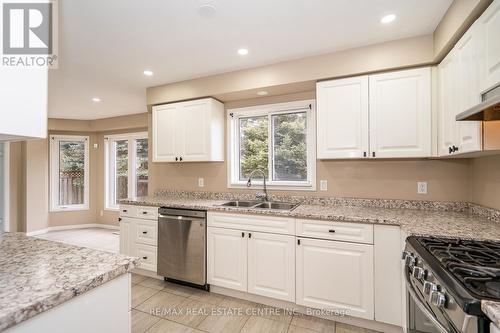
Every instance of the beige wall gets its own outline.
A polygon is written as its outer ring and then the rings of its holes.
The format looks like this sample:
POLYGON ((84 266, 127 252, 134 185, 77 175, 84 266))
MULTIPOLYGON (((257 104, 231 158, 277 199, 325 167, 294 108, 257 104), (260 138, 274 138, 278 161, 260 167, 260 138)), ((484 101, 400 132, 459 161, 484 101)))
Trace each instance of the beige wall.
POLYGON ((495 155, 486 157, 476 158, 471 161, 470 180, 470 185, 469 189, 472 195, 471 202, 488 207, 494 208, 500 210, 500 155, 495 155))
POLYGON ((24 185, 26 199, 25 202, 25 218, 26 232, 30 232, 47 228, 49 226, 48 215, 48 179, 47 175, 49 171, 48 168, 48 148, 46 140, 33 140, 25 142, 26 180, 24 185))

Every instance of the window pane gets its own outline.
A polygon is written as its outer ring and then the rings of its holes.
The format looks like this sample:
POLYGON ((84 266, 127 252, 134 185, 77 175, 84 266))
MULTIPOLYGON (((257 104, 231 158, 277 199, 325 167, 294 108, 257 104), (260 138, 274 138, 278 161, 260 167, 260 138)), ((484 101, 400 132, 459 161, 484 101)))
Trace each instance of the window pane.
POLYGON ((240 180, 246 180, 251 172, 256 169, 261 169, 267 176, 268 172, 268 117, 266 116, 243 118, 239 119, 240 141, 240 168, 239 172, 240 176, 240 180))
POLYGON ((136 142, 136 196, 148 196, 148 139, 137 139, 136 142))
POLYGON ((305 112, 300 113, 282 114, 272 116, 273 132, 273 180, 278 181, 307 181, 307 117, 305 112))
POLYGON ((115 143, 115 182, 114 203, 117 204, 119 199, 124 199, 128 197, 128 140, 116 140, 115 143))
POLYGON ((84 204, 84 179, 85 163, 85 143, 82 141, 59 141, 59 205, 62 206, 84 204))

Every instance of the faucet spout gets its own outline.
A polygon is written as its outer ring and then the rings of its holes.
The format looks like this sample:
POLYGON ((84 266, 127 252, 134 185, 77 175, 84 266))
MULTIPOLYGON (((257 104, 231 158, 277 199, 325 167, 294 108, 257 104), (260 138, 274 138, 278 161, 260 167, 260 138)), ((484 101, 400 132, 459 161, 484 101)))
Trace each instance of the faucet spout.
POLYGON ((264 201, 269 201, 268 198, 267 188, 266 183, 266 175, 263 171, 259 169, 254 169, 250 174, 247 183, 247 187, 251 187, 251 181, 254 174, 255 173, 259 173, 262 175, 263 179, 263 189, 264 195, 262 196, 258 193, 255 195, 264 201))

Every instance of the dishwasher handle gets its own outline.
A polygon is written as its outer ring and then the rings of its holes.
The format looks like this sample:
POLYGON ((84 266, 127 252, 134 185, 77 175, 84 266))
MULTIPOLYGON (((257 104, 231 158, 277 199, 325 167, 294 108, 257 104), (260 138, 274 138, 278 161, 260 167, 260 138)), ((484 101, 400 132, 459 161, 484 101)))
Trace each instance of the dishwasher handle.
POLYGON ((189 221, 195 221, 206 220, 203 218, 193 217, 178 215, 177 216, 171 215, 164 215, 160 214, 158 215, 159 219, 159 223, 162 220, 166 222, 170 220, 171 221, 178 221, 182 220, 189 221))

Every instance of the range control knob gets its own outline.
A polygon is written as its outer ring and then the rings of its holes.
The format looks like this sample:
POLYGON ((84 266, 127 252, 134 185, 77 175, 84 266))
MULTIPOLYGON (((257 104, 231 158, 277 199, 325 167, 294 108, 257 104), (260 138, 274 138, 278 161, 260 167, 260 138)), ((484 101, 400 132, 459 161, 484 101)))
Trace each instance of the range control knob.
POLYGON ((420 279, 424 277, 424 269, 420 267, 414 266, 412 272, 413 277, 420 279))
POLYGON ((424 294, 428 295, 432 294, 430 293, 438 290, 438 289, 437 285, 431 282, 427 281, 425 281, 423 286, 423 290, 424 294))
POLYGON ((412 253, 408 251, 403 251, 402 254, 402 260, 405 260, 407 256, 412 256, 412 253))
POLYGON ((435 306, 439 308, 441 308, 445 306, 446 302, 446 298, 444 294, 444 293, 436 291, 435 291, 431 293, 430 298, 430 302, 435 306))
POLYGON ((413 267, 415 263, 415 257, 412 256, 412 254, 410 254, 405 257, 405 265, 409 267, 413 267))

